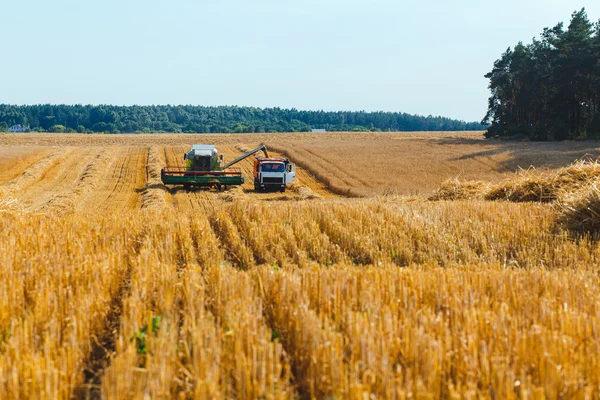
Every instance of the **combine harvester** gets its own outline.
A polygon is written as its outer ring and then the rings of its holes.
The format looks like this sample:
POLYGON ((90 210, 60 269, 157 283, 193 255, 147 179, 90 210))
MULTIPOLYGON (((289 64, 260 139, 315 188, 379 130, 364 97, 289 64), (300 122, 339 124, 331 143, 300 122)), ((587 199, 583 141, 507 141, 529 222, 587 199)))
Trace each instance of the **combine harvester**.
POLYGON ((256 157, 254 164, 254 186, 256 191, 277 190, 284 192, 287 184, 291 183, 295 178, 295 166, 286 158, 270 158, 266 147, 264 144, 221 166, 224 157, 220 155, 214 145, 193 145, 190 151, 183 156, 186 161, 186 168, 167 166, 161 170, 161 179, 164 185, 181 185, 186 189, 193 187, 214 187, 221 191, 231 186, 243 185, 244 181, 241 169, 230 167, 260 151, 264 153, 265 157, 256 157))

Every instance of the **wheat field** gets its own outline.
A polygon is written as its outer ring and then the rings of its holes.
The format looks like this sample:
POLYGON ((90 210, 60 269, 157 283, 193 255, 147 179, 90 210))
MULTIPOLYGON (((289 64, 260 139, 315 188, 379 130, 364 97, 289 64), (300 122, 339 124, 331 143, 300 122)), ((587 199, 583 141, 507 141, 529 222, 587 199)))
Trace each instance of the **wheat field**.
POLYGON ((395 134, 261 135, 0 135, 0 369, 0 399, 168 399, 265 399, 596 398, 600 396, 600 250, 595 235, 574 235, 558 223, 560 209, 551 203, 472 200, 431 201, 427 198, 444 180, 461 175, 498 183, 529 162, 541 169, 561 167, 599 147, 593 142, 568 145, 497 143, 478 140, 474 134, 395 134), (252 191, 251 160, 241 165, 247 184, 224 192, 165 188, 159 180, 162 165, 183 165, 182 155, 192 143, 215 143, 227 161, 261 141, 299 164, 297 181, 286 193, 257 194, 252 191), (438 167, 422 164, 406 172, 407 163, 416 163, 419 149, 424 163, 440 160, 438 167), (386 164, 396 172, 379 181, 377 169, 386 164))

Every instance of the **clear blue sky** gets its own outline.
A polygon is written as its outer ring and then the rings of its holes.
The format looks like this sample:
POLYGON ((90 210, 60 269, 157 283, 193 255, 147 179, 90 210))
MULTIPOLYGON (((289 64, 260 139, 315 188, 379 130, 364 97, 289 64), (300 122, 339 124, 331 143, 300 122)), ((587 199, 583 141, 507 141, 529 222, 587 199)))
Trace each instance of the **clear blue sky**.
POLYGON ((480 120, 486 112, 487 80, 482 77, 505 49, 521 40, 528 42, 545 28, 563 20, 567 24, 572 12, 585 6, 591 21, 600 19, 600 2, 588 0, 508 0, 493 2, 477 0, 370 0, 172 0, 168 1, 138 0, 4 0, 0 5, 1 28, 0 103, 23 104, 49 103, 116 104, 175 104, 273 106, 303 109, 389 111, 439 115, 468 120, 480 120))

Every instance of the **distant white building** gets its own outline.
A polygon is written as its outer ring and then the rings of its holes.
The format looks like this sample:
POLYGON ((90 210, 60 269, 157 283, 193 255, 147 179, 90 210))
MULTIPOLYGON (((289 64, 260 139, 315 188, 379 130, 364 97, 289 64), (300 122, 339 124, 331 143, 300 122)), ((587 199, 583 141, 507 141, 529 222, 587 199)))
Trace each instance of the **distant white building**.
POLYGON ((25 132, 27 131, 27 127, 17 124, 18 125, 14 125, 8 128, 8 132, 11 133, 18 133, 25 132))
POLYGON ((326 132, 326 129, 312 129, 312 132, 317 132, 321 133, 326 132))

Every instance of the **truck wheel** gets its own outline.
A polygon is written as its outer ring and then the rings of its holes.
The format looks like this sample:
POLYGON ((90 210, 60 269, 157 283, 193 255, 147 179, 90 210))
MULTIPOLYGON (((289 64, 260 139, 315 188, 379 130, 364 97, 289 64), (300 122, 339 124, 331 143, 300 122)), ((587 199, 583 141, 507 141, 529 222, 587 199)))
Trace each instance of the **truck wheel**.
POLYGON ((279 190, 281 191, 279 192, 284 193, 286 189, 284 188, 283 188, 279 190))

